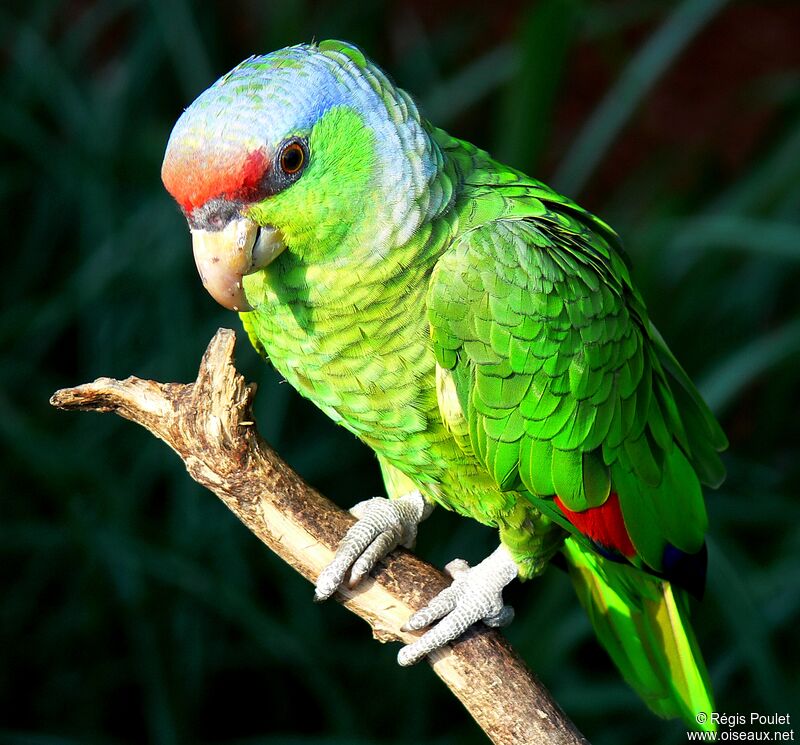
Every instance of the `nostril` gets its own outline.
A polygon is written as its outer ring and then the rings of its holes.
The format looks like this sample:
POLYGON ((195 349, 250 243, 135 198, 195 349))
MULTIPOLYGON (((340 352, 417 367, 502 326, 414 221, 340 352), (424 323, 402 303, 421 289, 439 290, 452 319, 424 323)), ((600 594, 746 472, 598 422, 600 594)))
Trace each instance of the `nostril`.
POLYGON ((194 208, 188 216, 190 228, 207 230, 215 232, 223 230, 232 222, 240 217, 241 211, 241 204, 220 198, 210 200, 201 206, 194 208))

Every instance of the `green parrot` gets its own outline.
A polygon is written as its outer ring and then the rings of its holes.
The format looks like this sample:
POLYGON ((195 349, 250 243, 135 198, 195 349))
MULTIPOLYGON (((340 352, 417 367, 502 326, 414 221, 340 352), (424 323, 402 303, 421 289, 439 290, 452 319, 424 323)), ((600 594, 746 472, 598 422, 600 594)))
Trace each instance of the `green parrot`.
POLYGON ((222 304, 238 312, 252 343, 297 390, 376 452, 389 497, 360 502, 352 511, 358 519, 317 581, 316 598, 329 598, 346 580, 355 585, 389 550, 413 543, 419 524, 437 504, 498 529, 500 546, 474 568, 459 559, 447 566, 454 583, 407 621, 408 630, 430 629, 398 654, 401 665, 412 664, 479 622, 501 627, 514 617, 501 595, 509 581, 537 577, 552 560, 566 567, 599 639, 627 680, 656 714, 698 726, 696 714, 715 709, 704 663, 688 619, 688 593, 699 595, 704 587, 706 514, 700 483, 716 487, 725 475, 717 452, 727 447, 724 434, 648 316, 618 237, 608 225, 566 197, 425 121, 412 100, 354 45, 326 40, 247 59, 206 90, 178 119, 168 143, 161 178, 188 220, 197 267, 207 291, 222 304))

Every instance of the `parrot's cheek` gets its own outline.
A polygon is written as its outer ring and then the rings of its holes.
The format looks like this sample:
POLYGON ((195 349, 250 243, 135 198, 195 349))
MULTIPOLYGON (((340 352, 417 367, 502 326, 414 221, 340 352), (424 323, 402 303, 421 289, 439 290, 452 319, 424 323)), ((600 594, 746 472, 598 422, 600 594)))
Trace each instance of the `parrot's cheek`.
POLYGON ((242 284, 242 277, 266 266, 284 250, 285 246, 280 231, 271 227, 260 227, 250 220, 242 218, 230 222, 224 229, 216 231, 202 230, 192 230, 193 251, 196 265, 204 286, 211 296, 226 308, 236 311, 248 311, 253 309, 247 301, 242 284))

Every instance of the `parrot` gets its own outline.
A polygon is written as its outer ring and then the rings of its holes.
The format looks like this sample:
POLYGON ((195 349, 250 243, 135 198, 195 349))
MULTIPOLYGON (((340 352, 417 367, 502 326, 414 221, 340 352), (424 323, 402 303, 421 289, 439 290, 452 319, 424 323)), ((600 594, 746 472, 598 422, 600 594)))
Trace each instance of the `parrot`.
POLYGON ((359 502, 350 510, 357 520, 316 582, 315 599, 328 599, 346 582, 355 587, 396 546, 413 546, 419 525, 437 505, 497 530, 498 548, 474 567, 457 558, 446 567, 453 583, 408 619, 404 630, 425 632, 399 651, 398 663, 409 666, 456 639, 475 623, 504 627, 515 613, 502 597, 509 582, 537 578, 551 563, 565 568, 596 635, 625 679, 655 714, 709 730, 714 706, 709 676, 689 619, 689 596, 701 596, 705 583, 707 514, 701 485, 717 488, 726 474, 719 453, 728 446, 723 430, 651 321, 619 237, 609 225, 561 194, 424 119, 413 99, 352 43, 332 40, 297 45, 246 59, 206 90, 181 114, 170 133, 161 179, 188 222, 196 265, 205 288, 222 306, 237 312, 252 344, 296 390, 374 451, 388 495, 359 502))

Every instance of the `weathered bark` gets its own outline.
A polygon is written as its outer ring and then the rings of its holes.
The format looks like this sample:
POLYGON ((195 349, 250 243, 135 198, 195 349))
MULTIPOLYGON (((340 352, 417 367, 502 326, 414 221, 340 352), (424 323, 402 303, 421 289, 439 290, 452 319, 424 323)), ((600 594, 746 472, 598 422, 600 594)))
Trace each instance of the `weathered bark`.
MULTIPOLYGON (((354 518, 303 482, 258 435, 250 410, 256 385, 246 383, 233 365, 234 332, 221 329, 211 342, 203 358, 195 384, 160 383, 132 377, 122 381, 106 378, 55 393, 50 402, 63 409, 113 412, 138 423, 166 442, 184 461, 191 477, 220 497, 242 522, 279 556, 312 582, 332 558, 337 545, 354 518)), ((478 626, 460 640, 428 657, 434 670, 460 700, 495 744, 534 743, 573 745, 586 742, 499 632, 478 626)), ((402 548, 392 553, 355 589, 342 588, 336 598, 369 623, 377 640, 411 642, 418 634, 400 631, 408 616, 450 583, 446 575, 402 548)))

